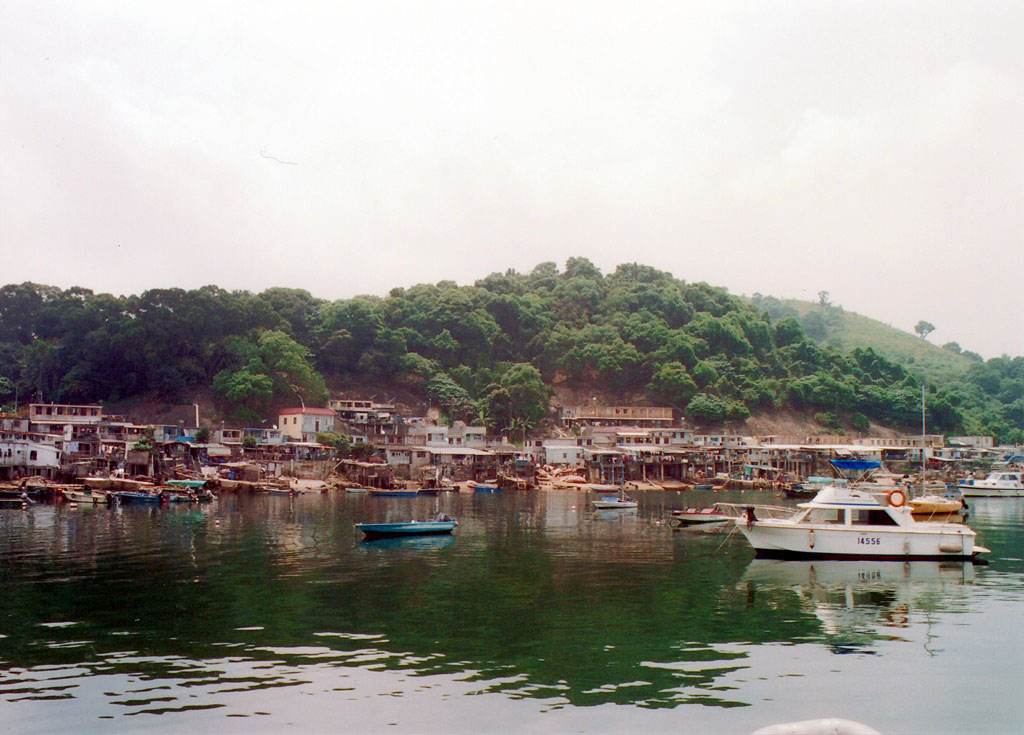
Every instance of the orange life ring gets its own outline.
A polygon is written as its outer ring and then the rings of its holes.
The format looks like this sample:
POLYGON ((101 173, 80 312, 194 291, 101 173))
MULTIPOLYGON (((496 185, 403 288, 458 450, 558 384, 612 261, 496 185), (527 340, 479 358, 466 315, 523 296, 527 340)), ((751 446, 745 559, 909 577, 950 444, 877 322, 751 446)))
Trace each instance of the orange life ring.
POLYGON ((904 491, 899 489, 894 489, 887 494, 888 501, 890 506, 899 508, 905 505, 906 501, 906 496, 904 491))

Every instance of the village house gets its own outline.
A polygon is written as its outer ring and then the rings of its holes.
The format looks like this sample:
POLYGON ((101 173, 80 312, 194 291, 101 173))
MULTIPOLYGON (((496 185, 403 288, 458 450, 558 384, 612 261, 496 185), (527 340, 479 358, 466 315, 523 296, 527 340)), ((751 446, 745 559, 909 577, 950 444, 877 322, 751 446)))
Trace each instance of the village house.
POLYGON ((9 480, 24 476, 39 475, 50 478, 54 477, 62 466, 63 452, 61 448, 62 440, 54 435, 32 432, 22 432, 3 429, 0 433, 0 478, 9 480))
POLYGON ((316 434, 321 433, 333 433, 335 429, 335 423, 336 415, 334 411, 326 408, 310 408, 302 407, 282 409, 279 413, 279 421, 278 425, 282 435, 292 441, 307 442, 316 442, 316 434))

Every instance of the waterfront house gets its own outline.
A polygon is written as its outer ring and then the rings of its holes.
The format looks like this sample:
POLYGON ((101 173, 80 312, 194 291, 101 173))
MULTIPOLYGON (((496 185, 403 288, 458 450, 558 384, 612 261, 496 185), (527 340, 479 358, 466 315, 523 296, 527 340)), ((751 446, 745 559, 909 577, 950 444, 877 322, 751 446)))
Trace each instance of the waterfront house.
POLYGON ((26 432, 3 430, 0 434, 0 478, 9 480, 24 476, 39 475, 51 478, 60 470, 62 459, 61 438, 57 436, 33 432, 26 432))

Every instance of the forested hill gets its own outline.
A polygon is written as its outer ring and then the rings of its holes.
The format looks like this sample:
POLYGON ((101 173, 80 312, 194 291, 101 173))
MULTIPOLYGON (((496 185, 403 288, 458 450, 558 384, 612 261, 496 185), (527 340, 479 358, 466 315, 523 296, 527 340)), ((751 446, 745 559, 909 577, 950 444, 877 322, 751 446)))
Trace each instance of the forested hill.
MULTIPOLYGON (((626 263, 605 276, 585 258, 570 258, 562 271, 553 263, 541 263, 529 273, 494 273, 467 287, 450 282, 393 289, 388 296, 325 301, 299 289, 272 288, 257 294, 208 286, 197 290, 161 289, 124 297, 28 284, 0 287, 0 401, 34 398, 65 402, 118 401, 141 396, 188 403, 197 392, 212 389, 224 413, 246 424, 270 418, 272 407, 301 400, 314 405, 327 400, 327 386, 357 390, 362 385, 392 387, 429 398, 451 417, 485 422, 497 428, 527 431, 544 419, 553 385, 614 399, 676 406, 692 421, 716 423, 783 408, 803 413, 824 425, 862 431, 870 421, 915 431, 920 425, 920 382, 915 372, 868 347, 846 351, 808 338, 798 314, 787 316, 704 283, 689 283, 647 266, 626 263)), ((970 364, 959 378, 927 382, 930 431, 992 434, 1005 441, 1024 440, 1024 359, 999 358, 970 364)))

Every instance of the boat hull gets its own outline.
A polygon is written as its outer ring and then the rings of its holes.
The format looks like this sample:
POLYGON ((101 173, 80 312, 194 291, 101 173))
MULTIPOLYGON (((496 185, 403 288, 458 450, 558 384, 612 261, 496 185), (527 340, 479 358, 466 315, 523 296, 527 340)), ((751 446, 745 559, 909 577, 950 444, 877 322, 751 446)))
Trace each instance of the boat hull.
POLYGON ((381 490, 369 489, 369 495, 376 497, 417 497, 419 493, 417 490, 381 490))
POLYGON ((708 511, 692 510, 694 511, 674 511, 671 518, 679 525, 721 525, 733 522, 735 518, 724 514, 708 511))
POLYGON ((451 534, 457 524, 453 521, 432 521, 428 522, 390 523, 364 523, 356 524, 356 527, 368 537, 378 538, 389 537, 435 535, 451 534))
POLYGON ((111 501, 106 492, 99 491, 95 492, 65 490, 63 493, 64 498, 69 502, 92 504, 104 504, 111 501))
POLYGON ((1024 488, 988 487, 981 485, 957 485, 963 497, 980 497, 984 498, 1001 497, 1024 497, 1024 488))
POLYGON ((139 493, 126 491, 114 493, 119 503, 124 504, 151 504, 155 505, 164 502, 164 498, 157 494, 143 493, 139 493))
POLYGON ((638 507, 638 503, 635 501, 591 501, 595 509, 603 510, 620 509, 634 509, 638 507))
POLYGON ((862 529, 836 528, 823 525, 773 523, 766 521, 749 524, 744 520, 737 520, 737 526, 750 543, 757 557, 904 560, 971 559, 982 550, 974 544, 976 535, 968 527, 934 524, 933 530, 921 529, 909 532, 899 528, 885 527, 866 527, 862 529))

